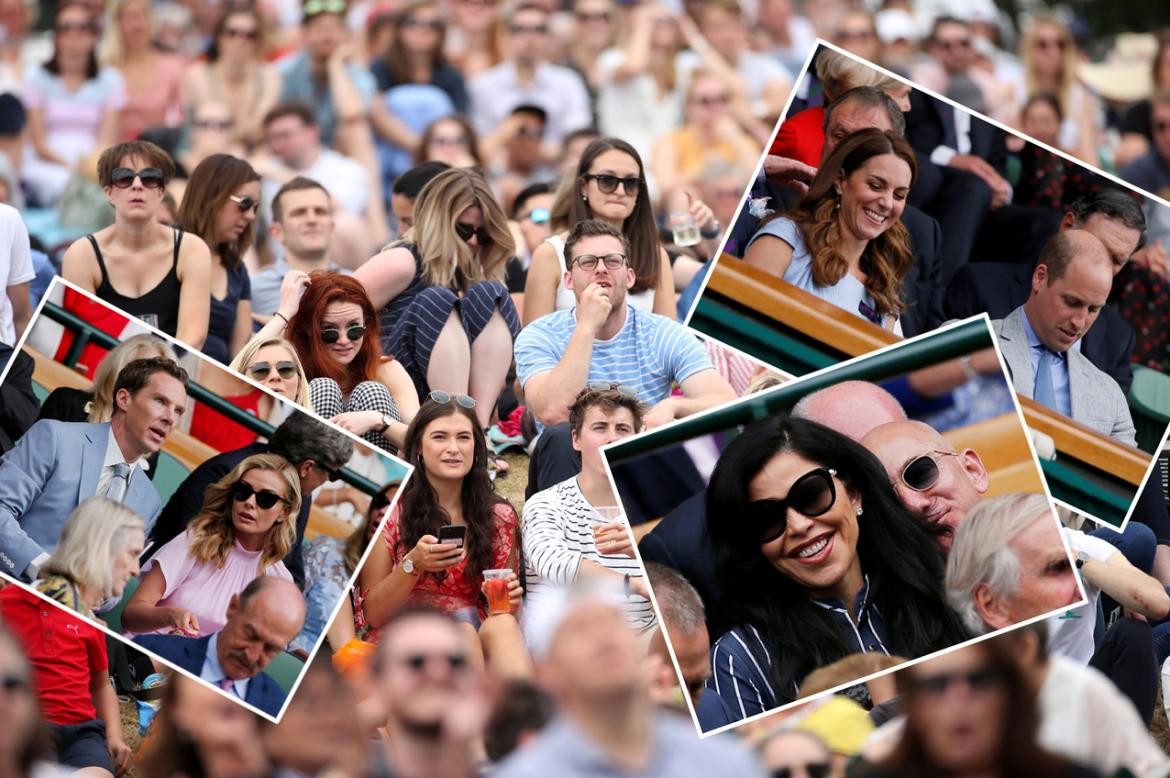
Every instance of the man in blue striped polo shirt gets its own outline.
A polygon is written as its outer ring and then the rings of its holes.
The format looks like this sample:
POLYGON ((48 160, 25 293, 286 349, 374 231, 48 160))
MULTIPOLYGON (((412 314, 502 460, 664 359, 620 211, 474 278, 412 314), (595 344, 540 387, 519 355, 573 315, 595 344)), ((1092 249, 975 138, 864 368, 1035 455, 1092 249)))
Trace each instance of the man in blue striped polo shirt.
POLYGON ((635 282, 635 273, 628 261, 629 245, 623 233, 601 220, 585 220, 576 224, 565 243, 565 285, 575 293, 576 307, 551 313, 529 324, 515 340, 516 367, 527 404, 540 424, 550 428, 543 432, 535 488, 540 490, 574 475, 578 470, 567 428, 569 409, 579 392, 591 381, 613 382, 633 388, 650 408, 643 421, 649 429, 736 398, 733 388, 716 371, 701 344, 691 332, 673 320, 628 306, 626 292, 635 282), (670 396, 674 383, 682 389, 683 397, 670 396))

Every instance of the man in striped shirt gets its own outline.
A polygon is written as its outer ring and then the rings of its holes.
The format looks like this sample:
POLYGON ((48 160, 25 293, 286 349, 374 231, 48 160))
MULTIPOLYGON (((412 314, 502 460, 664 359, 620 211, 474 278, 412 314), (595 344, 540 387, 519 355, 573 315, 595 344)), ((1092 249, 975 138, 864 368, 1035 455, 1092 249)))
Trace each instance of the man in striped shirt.
POLYGON ((632 389, 614 384, 604 389, 587 388, 580 392, 570 410, 570 430, 573 448, 581 453, 582 472, 534 495, 524 506, 521 531, 526 568, 528 607, 545 598, 551 589, 570 585, 578 580, 610 579, 614 584, 625 587, 629 594, 623 608, 628 623, 641 632, 654 625, 655 618, 629 533, 618 517, 617 499, 608 478, 600 451, 602 446, 636 433, 642 427, 643 408, 632 389))
POLYGON ((536 489, 546 488, 574 474, 578 469, 571 449, 567 425, 569 410, 579 392, 591 381, 615 382, 636 389, 640 400, 650 406, 644 418, 645 427, 652 428, 736 398, 733 387, 718 373, 696 337, 676 321, 628 306, 626 292, 635 282, 635 273, 629 263, 629 243, 622 233, 606 222, 593 219, 577 223, 565 243, 565 285, 573 291, 577 306, 541 317, 524 328, 514 343, 517 372, 527 404, 541 425, 548 425, 539 448, 536 489), (675 383, 684 396, 670 396, 675 383))

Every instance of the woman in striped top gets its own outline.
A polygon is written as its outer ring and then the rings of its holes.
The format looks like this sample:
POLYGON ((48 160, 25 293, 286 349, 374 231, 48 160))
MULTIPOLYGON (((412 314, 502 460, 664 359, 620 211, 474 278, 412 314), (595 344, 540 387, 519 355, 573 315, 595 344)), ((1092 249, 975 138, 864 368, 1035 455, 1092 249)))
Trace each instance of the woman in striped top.
POLYGON ((626 525, 617 518, 617 499, 609 481, 600 449, 605 445, 640 431, 645 410, 634 389, 607 382, 596 382, 581 391, 570 408, 569 423, 573 448, 581 453, 581 473, 535 494, 524 506, 522 526, 529 608, 553 588, 566 586, 580 579, 610 578, 621 585, 628 577, 630 597, 623 604, 627 621, 636 629, 645 630, 654 624, 654 613, 626 525))
POLYGON ((946 604, 943 591, 944 560, 935 536, 947 530, 908 512, 897 497, 880 462, 854 440, 814 422, 781 415, 752 424, 724 450, 709 483, 707 503, 711 541, 717 557, 717 575, 723 586, 722 607, 729 622, 740 625, 719 639, 712 650, 713 674, 707 689, 721 697, 738 718, 749 716, 795 700, 804 678, 815 669, 854 653, 875 651, 915 658, 956 644, 970 637, 957 615, 946 604))

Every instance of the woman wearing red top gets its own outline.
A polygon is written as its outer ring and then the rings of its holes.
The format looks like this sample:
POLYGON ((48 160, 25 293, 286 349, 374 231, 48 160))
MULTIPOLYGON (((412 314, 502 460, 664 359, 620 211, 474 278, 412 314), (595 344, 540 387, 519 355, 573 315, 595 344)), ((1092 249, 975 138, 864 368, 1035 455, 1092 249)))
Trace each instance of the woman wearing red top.
POLYGON ((383 534, 385 543, 377 543, 359 577, 361 617, 371 630, 368 640, 377 641, 377 630, 397 611, 407 605, 426 605, 456 617, 466 628, 475 646, 472 656, 485 656, 489 670, 498 676, 525 677, 533 671, 516 616, 523 594, 518 577, 520 554, 517 513, 508 501, 494 493, 487 469, 488 453, 485 436, 478 422, 472 397, 432 391, 406 432, 403 456, 417 468, 388 519, 383 534), (489 616, 483 591, 483 570, 509 568, 510 613, 489 616), (442 525, 458 525, 466 527, 464 546, 438 541, 442 525))

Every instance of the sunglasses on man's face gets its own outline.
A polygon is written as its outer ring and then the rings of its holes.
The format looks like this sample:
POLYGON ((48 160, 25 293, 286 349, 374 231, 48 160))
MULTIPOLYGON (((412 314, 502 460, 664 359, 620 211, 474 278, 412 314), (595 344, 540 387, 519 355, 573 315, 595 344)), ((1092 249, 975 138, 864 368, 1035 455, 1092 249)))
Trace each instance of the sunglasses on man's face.
POLYGON ((371 498, 370 507, 370 511, 372 512, 384 509, 388 507, 390 503, 390 497, 384 492, 378 492, 371 498))
POLYGON ((266 489, 256 490, 253 486, 240 478, 232 486, 232 495, 235 501, 244 502, 254 495, 258 506, 266 510, 272 508, 279 502, 285 502, 284 498, 274 491, 266 489))
POLYGON ((259 201, 249 196, 240 196, 232 195, 228 198, 236 204, 241 214, 246 213, 250 211, 254 212, 258 211, 259 201))
MULTIPOLYGON (((813 762, 802 765, 804 772, 809 778, 826 778, 830 775, 831 767, 830 762, 813 762)), ((772 778, 792 778, 796 773, 797 768, 793 767, 781 767, 773 770, 771 774, 772 778)))
POLYGON ((755 544, 765 544, 783 535, 787 528, 787 516, 789 508, 810 519, 823 515, 836 503, 836 490, 833 478, 837 474, 834 469, 818 468, 803 475, 792 484, 786 497, 782 499, 767 499, 752 501, 745 506, 743 524, 745 541, 755 544))
POLYGON ((250 375, 256 380, 263 380, 269 377, 274 369, 282 379, 287 380, 292 379, 296 374, 296 368, 294 363, 290 361, 283 361, 273 364, 266 362, 258 362, 254 363, 247 368, 250 375))
POLYGON ((427 666, 437 663, 445 670, 452 673, 460 673, 468 667, 468 660, 465 654, 453 653, 448 654, 438 653, 429 654, 419 653, 405 656, 400 660, 402 665, 406 666, 415 673, 421 673, 427 666))
POLYGON ((327 475, 328 480, 333 481, 341 480, 341 472, 340 468, 331 468, 321 463, 312 460, 312 464, 327 475))
MULTIPOLYGON (((322 328, 320 332, 322 341, 327 344, 333 344, 339 341, 343 330, 338 328, 322 328)), ((366 328, 361 325, 354 325, 344 329, 344 332, 349 341, 355 342, 361 339, 364 335, 366 328)))
POLYGON ((934 450, 918 457, 906 464, 899 478, 894 480, 893 485, 901 483, 911 490, 922 492, 928 490, 936 484, 940 476, 939 464, 934 456, 960 456, 956 453, 934 450))
POLYGON ((636 176, 620 178, 609 174, 587 174, 582 177, 586 180, 591 180, 595 181, 600 191, 607 194, 615 192, 619 183, 623 186, 625 194, 629 196, 635 196, 638 192, 642 183, 641 178, 636 176))
POLYGON ((159 168, 149 167, 138 171, 125 167, 116 167, 111 174, 111 183, 115 188, 124 189, 131 187, 136 177, 140 180, 144 188, 151 189, 157 189, 163 186, 164 180, 162 172, 159 168))
POLYGON ((479 245, 485 245, 491 242, 491 238, 486 228, 482 226, 476 227, 470 224, 460 222, 456 222, 454 226, 457 233, 464 242, 470 242, 473 236, 478 238, 479 245))
POLYGON ((544 224, 548 222, 550 218, 550 210, 547 208, 534 208, 518 216, 520 221, 529 220, 535 224, 544 224))

